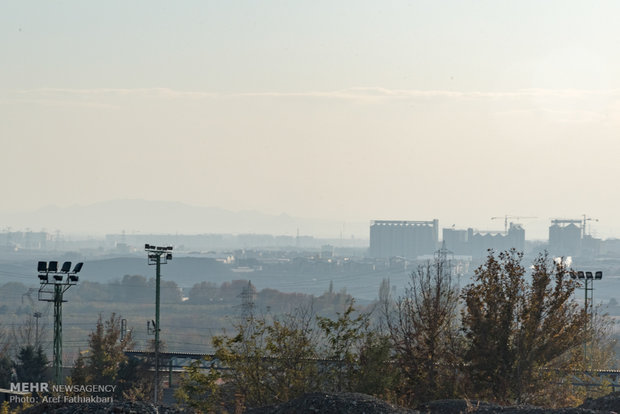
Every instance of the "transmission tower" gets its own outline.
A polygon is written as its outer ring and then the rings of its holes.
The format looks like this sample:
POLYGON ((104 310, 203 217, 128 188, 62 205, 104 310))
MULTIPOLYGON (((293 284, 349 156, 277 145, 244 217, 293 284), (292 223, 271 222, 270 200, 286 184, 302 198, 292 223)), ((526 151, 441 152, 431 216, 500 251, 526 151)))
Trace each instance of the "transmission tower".
POLYGON ((248 320, 253 316, 255 307, 256 291, 255 287, 251 283, 251 281, 248 281, 248 285, 243 288, 240 296, 242 301, 241 308, 241 315, 243 320, 248 320))

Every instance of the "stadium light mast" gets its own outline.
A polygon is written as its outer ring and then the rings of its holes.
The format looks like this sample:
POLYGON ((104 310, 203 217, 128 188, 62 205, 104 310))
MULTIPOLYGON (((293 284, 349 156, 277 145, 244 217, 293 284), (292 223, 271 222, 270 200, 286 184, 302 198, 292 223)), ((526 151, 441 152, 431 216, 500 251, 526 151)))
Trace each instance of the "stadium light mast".
POLYGON ((148 265, 156 265, 156 292, 155 303, 156 307, 155 312, 155 319, 153 329, 155 337, 154 345, 155 349, 155 373, 154 396, 154 404, 158 405, 159 379, 159 356, 160 340, 159 336, 160 330, 160 270, 161 264, 166 264, 168 260, 172 260, 172 246, 163 247, 145 244, 145 250, 148 255, 148 265))
MULTIPOLYGON (((590 271, 577 271, 571 273, 572 278, 584 282, 585 299, 584 303, 584 307, 586 314, 586 332, 588 328, 588 319, 593 319, 594 307, 593 299, 594 283, 595 280, 601 280, 603 276, 603 271, 598 271, 594 272, 590 271)), ((584 370, 588 369, 588 344, 587 337, 584 341, 584 370)))
POLYGON ((38 294, 38 301, 54 302, 54 338, 53 361, 54 381, 58 384, 63 384, 62 367, 62 303, 66 302, 63 298, 63 294, 72 286, 77 284, 79 278, 77 275, 81 270, 83 266, 82 262, 76 264, 72 272, 71 269, 71 262, 64 262, 60 270, 58 268, 58 261, 53 261, 47 262, 39 260, 37 269, 40 282, 40 286, 38 294), (50 281, 50 274, 53 280, 50 281))

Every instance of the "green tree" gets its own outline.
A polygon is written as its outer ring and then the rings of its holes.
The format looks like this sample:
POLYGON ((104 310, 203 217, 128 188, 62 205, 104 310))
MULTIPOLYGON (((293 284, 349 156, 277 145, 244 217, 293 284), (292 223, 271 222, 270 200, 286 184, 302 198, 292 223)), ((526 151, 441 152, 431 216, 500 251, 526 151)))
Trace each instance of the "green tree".
POLYGON ((223 376, 224 381, 228 384, 232 394, 236 396, 237 404, 242 407, 253 407, 267 405, 273 402, 273 393, 269 393, 268 363, 265 337, 267 332, 265 319, 251 316, 237 326, 237 333, 234 337, 224 336, 217 336, 213 338, 213 345, 216 349, 215 356, 224 366, 230 368, 223 376))
POLYGON ((268 370, 271 383, 270 387, 274 394, 275 401, 282 402, 295 398, 307 392, 315 391, 317 387, 317 367, 314 361, 316 357, 316 342, 314 337, 312 324, 314 314, 311 308, 299 307, 295 313, 276 318, 267 328, 267 334, 265 340, 265 344, 268 355, 272 362, 268 370))
POLYGON ((375 396, 385 400, 394 400, 396 403, 396 391, 401 382, 401 371, 398 365, 394 363, 394 350, 389 335, 385 335, 371 330, 364 338, 359 352, 358 361, 359 367, 353 379, 353 391, 375 396))
POLYGON ((113 296, 120 297, 113 294, 119 289, 115 289, 118 284, 102 284, 102 283, 84 280, 85 281, 80 280, 80 283, 76 287, 75 295, 72 296, 78 301, 85 302, 110 300, 113 296))
MULTIPOLYGON (((161 304, 166 304, 181 303, 183 298, 182 291, 174 281, 168 280, 160 280, 161 304)), ((149 282, 153 281, 153 286, 152 290, 154 293, 154 284, 155 280, 151 279, 149 282)))
POLYGON ((261 406, 290 400, 308 392, 317 391, 316 345, 313 332, 314 313, 311 309, 302 306, 291 314, 271 319, 264 316, 256 317, 252 312, 236 326, 236 334, 232 336, 221 335, 213 338, 213 344, 216 350, 214 360, 198 361, 190 366, 186 371, 177 394, 179 398, 195 408, 208 411, 235 400, 236 406, 229 409, 261 406), (228 368, 224 371, 217 371, 214 365, 216 361, 219 365, 228 368), (205 362, 209 368, 204 369, 205 362), (224 385, 219 386, 220 379, 224 385))
POLYGON ((0 388, 8 389, 11 383, 14 379, 14 375, 13 364, 10 358, 5 354, 0 354, 0 388))
POLYGON ((42 382, 45 378, 45 373, 49 362, 43 350, 41 345, 36 346, 32 345, 27 345, 19 349, 17 358, 16 371, 19 382, 42 382))
POLYGON ((542 387, 534 392, 531 399, 534 404, 554 408, 577 406, 583 403, 586 398, 597 398, 608 394, 611 384, 609 379, 601 378, 598 386, 585 386, 575 385, 581 382, 588 385, 592 383, 592 376, 584 371, 591 370, 604 370, 615 369, 617 365, 615 350, 616 341, 612 337, 614 321, 606 314, 601 312, 601 307, 595 307, 588 323, 589 327, 584 344, 573 349, 551 362, 541 374, 545 379, 542 387), (570 372, 572 385, 567 384, 566 377, 566 371, 570 372), (588 348, 587 355, 584 355, 584 345, 588 348))
POLYGON ((188 295, 190 303, 195 304, 208 304, 216 300, 217 296, 218 288, 216 284, 212 282, 205 281, 198 283, 194 284, 190 291, 188 295))
POLYGON ((220 384, 221 376, 220 372, 216 369, 214 362, 208 359, 195 361, 185 368, 184 374, 181 378, 180 385, 175 393, 175 397, 180 401, 201 412, 213 412, 220 406, 221 396, 221 386, 220 384), (203 365, 206 361, 208 368, 204 370, 203 365))
POLYGON ((121 284, 110 284, 110 288, 116 289, 115 295, 122 300, 131 303, 152 303, 154 295, 154 280, 147 280, 147 278, 141 275, 124 275, 120 283, 121 284))
POLYGON ((491 250, 485 263, 475 271, 474 283, 466 287, 463 293, 465 304, 463 315, 463 326, 468 342, 468 347, 465 357, 468 362, 467 367, 472 392, 479 397, 502 403, 529 402, 545 387, 545 378, 539 374, 541 369, 549 366, 584 343, 586 315, 572 298, 576 284, 570 277, 570 272, 561 261, 553 263, 546 254, 540 255, 534 262, 529 280, 521 263, 523 255, 513 250, 500 253, 497 259, 491 250))
MULTIPOLYGON (((104 321, 100 314, 95 330, 89 336, 89 349, 84 353, 79 356, 71 375, 72 384, 83 384, 87 383, 100 384, 116 384, 122 382, 123 378, 119 377, 119 373, 127 362, 127 358, 124 351, 129 349, 133 345, 130 333, 121 340, 121 317, 112 313, 109 319, 104 321)), ((119 387, 116 392, 120 395, 124 387, 119 387)))
MULTIPOLYGON (((128 358, 123 362, 119 366, 117 378, 117 393, 125 399, 133 401, 149 401, 153 399, 154 395, 154 384, 155 375, 152 369, 154 366, 154 357, 145 359, 133 358, 128 358)), ((162 393, 161 381, 163 376, 160 371, 160 377, 159 398, 161 401, 162 393)), ((152 343, 148 350, 154 353, 154 347, 152 343)))
POLYGON ((230 411, 288 401, 306 393, 320 391, 359 391, 388 397, 397 377, 390 360, 393 356, 388 338, 370 331, 370 314, 356 311, 352 300, 342 313, 331 319, 327 317, 316 317, 312 305, 300 306, 291 313, 281 316, 255 316, 254 311, 246 311, 246 317, 236 326, 234 336, 222 335, 213 338, 215 356, 202 361, 197 361, 187 368, 176 396, 195 409, 209 411, 226 410, 230 411), (216 365, 227 369, 221 371, 216 369, 216 365))
POLYGON ((323 355, 325 359, 330 360, 323 375, 327 381, 326 388, 337 392, 352 391, 355 377, 359 368, 359 353, 368 331, 370 314, 356 312, 353 299, 346 306, 345 311, 337 314, 337 319, 318 316, 318 326, 322 333, 324 346, 323 355))

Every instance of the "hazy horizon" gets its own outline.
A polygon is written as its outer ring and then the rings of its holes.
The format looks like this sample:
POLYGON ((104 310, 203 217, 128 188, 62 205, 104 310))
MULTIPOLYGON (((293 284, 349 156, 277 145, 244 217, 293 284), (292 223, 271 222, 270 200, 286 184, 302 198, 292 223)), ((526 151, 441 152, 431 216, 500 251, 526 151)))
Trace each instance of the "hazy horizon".
MULTIPOLYGON (((470 228, 483 232, 501 232, 508 223, 519 223, 526 230, 526 239, 532 241, 547 241, 548 229, 553 218, 508 216, 507 223, 504 216, 496 216, 488 220, 487 225, 482 227, 467 223, 451 224, 440 217, 377 217, 363 221, 319 219, 315 217, 296 217, 284 212, 276 215, 250 209, 240 210, 230 210, 212 206, 197 206, 174 201, 131 199, 118 199, 84 205, 75 204, 67 206, 48 205, 37 209, 0 213, 1 231, 45 231, 51 233, 59 232, 65 235, 102 237, 111 234, 262 234, 292 236, 298 235, 329 239, 368 239, 370 223, 375 220, 397 220, 428 221, 438 218, 440 239, 443 228, 465 229, 470 228)), ((611 233, 592 218, 587 215, 586 234, 601 238, 601 233, 611 233)), ((620 235, 611 234, 602 238, 620 238, 620 235)), ((582 215, 569 218, 584 220, 582 215)))
POLYGON ((503 229, 503 221, 490 218, 507 215, 537 217, 523 222, 527 238, 545 238, 550 218, 593 217, 592 234, 605 238, 620 236, 620 194, 613 191, 613 180, 620 175, 618 130, 620 126, 620 28, 615 20, 620 8, 617 2, 539 1, 500 2, 480 1, 311 2, 307 3, 190 1, 179 3, 144 1, 130 2, 6 2, 0 5, 2 72, 0 79, 0 134, 3 146, 0 162, 4 190, 0 213, 36 211, 46 206, 82 206, 122 199, 162 200, 190 205, 339 222, 368 222, 374 219, 424 220, 439 219, 441 227, 503 229))

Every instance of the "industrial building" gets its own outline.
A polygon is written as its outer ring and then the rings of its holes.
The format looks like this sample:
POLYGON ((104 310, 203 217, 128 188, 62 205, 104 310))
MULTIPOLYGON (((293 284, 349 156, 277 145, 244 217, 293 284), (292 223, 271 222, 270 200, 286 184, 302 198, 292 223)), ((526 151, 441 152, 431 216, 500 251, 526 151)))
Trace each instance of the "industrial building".
POLYGON ((478 258, 488 255, 488 249, 492 249, 497 252, 508 250, 513 248, 519 251, 523 251, 525 246, 525 232, 521 224, 511 223, 507 231, 482 231, 469 228, 466 230, 461 230, 450 228, 443 229, 443 240, 446 248, 455 254, 460 255, 466 255, 478 258))
POLYGON ((511 223, 507 232, 474 231, 473 229, 468 229, 471 254, 474 257, 485 257, 488 253, 488 249, 492 249, 496 252, 505 251, 509 250, 513 248, 523 253, 525 246, 525 232, 521 224, 511 223))
POLYGON ((6 249, 14 250, 18 249, 37 250, 43 250, 47 248, 47 244, 51 239, 51 235, 45 232, 31 232, 33 231, 20 232, 22 231, 14 232, 7 231, 0 234, 0 247, 4 247, 6 249))
POLYGON ((407 221, 375 220, 371 222, 370 229, 370 256, 376 258, 405 257, 403 258, 414 259, 422 255, 434 254, 438 247, 438 219, 430 221, 407 221))
POLYGON ((471 256, 471 250, 469 242, 470 238, 470 229, 466 230, 462 229, 444 228, 442 231, 442 239, 444 247, 450 251, 451 253, 456 255, 471 256))
POLYGON ((586 256, 595 257, 599 255, 601 250, 601 240, 590 235, 586 234, 586 224, 588 220, 598 220, 590 218, 584 215, 582 219, 553 219, 552 224, 549 228, 549 252, 556 256, 586 256))
POLYGON ((551 254, 559 256, 576 256, 580 254, 581 250, 582 235, 581 220, 563 219, 554 219, 551 226, 549 228, 549 250, 551 254))

